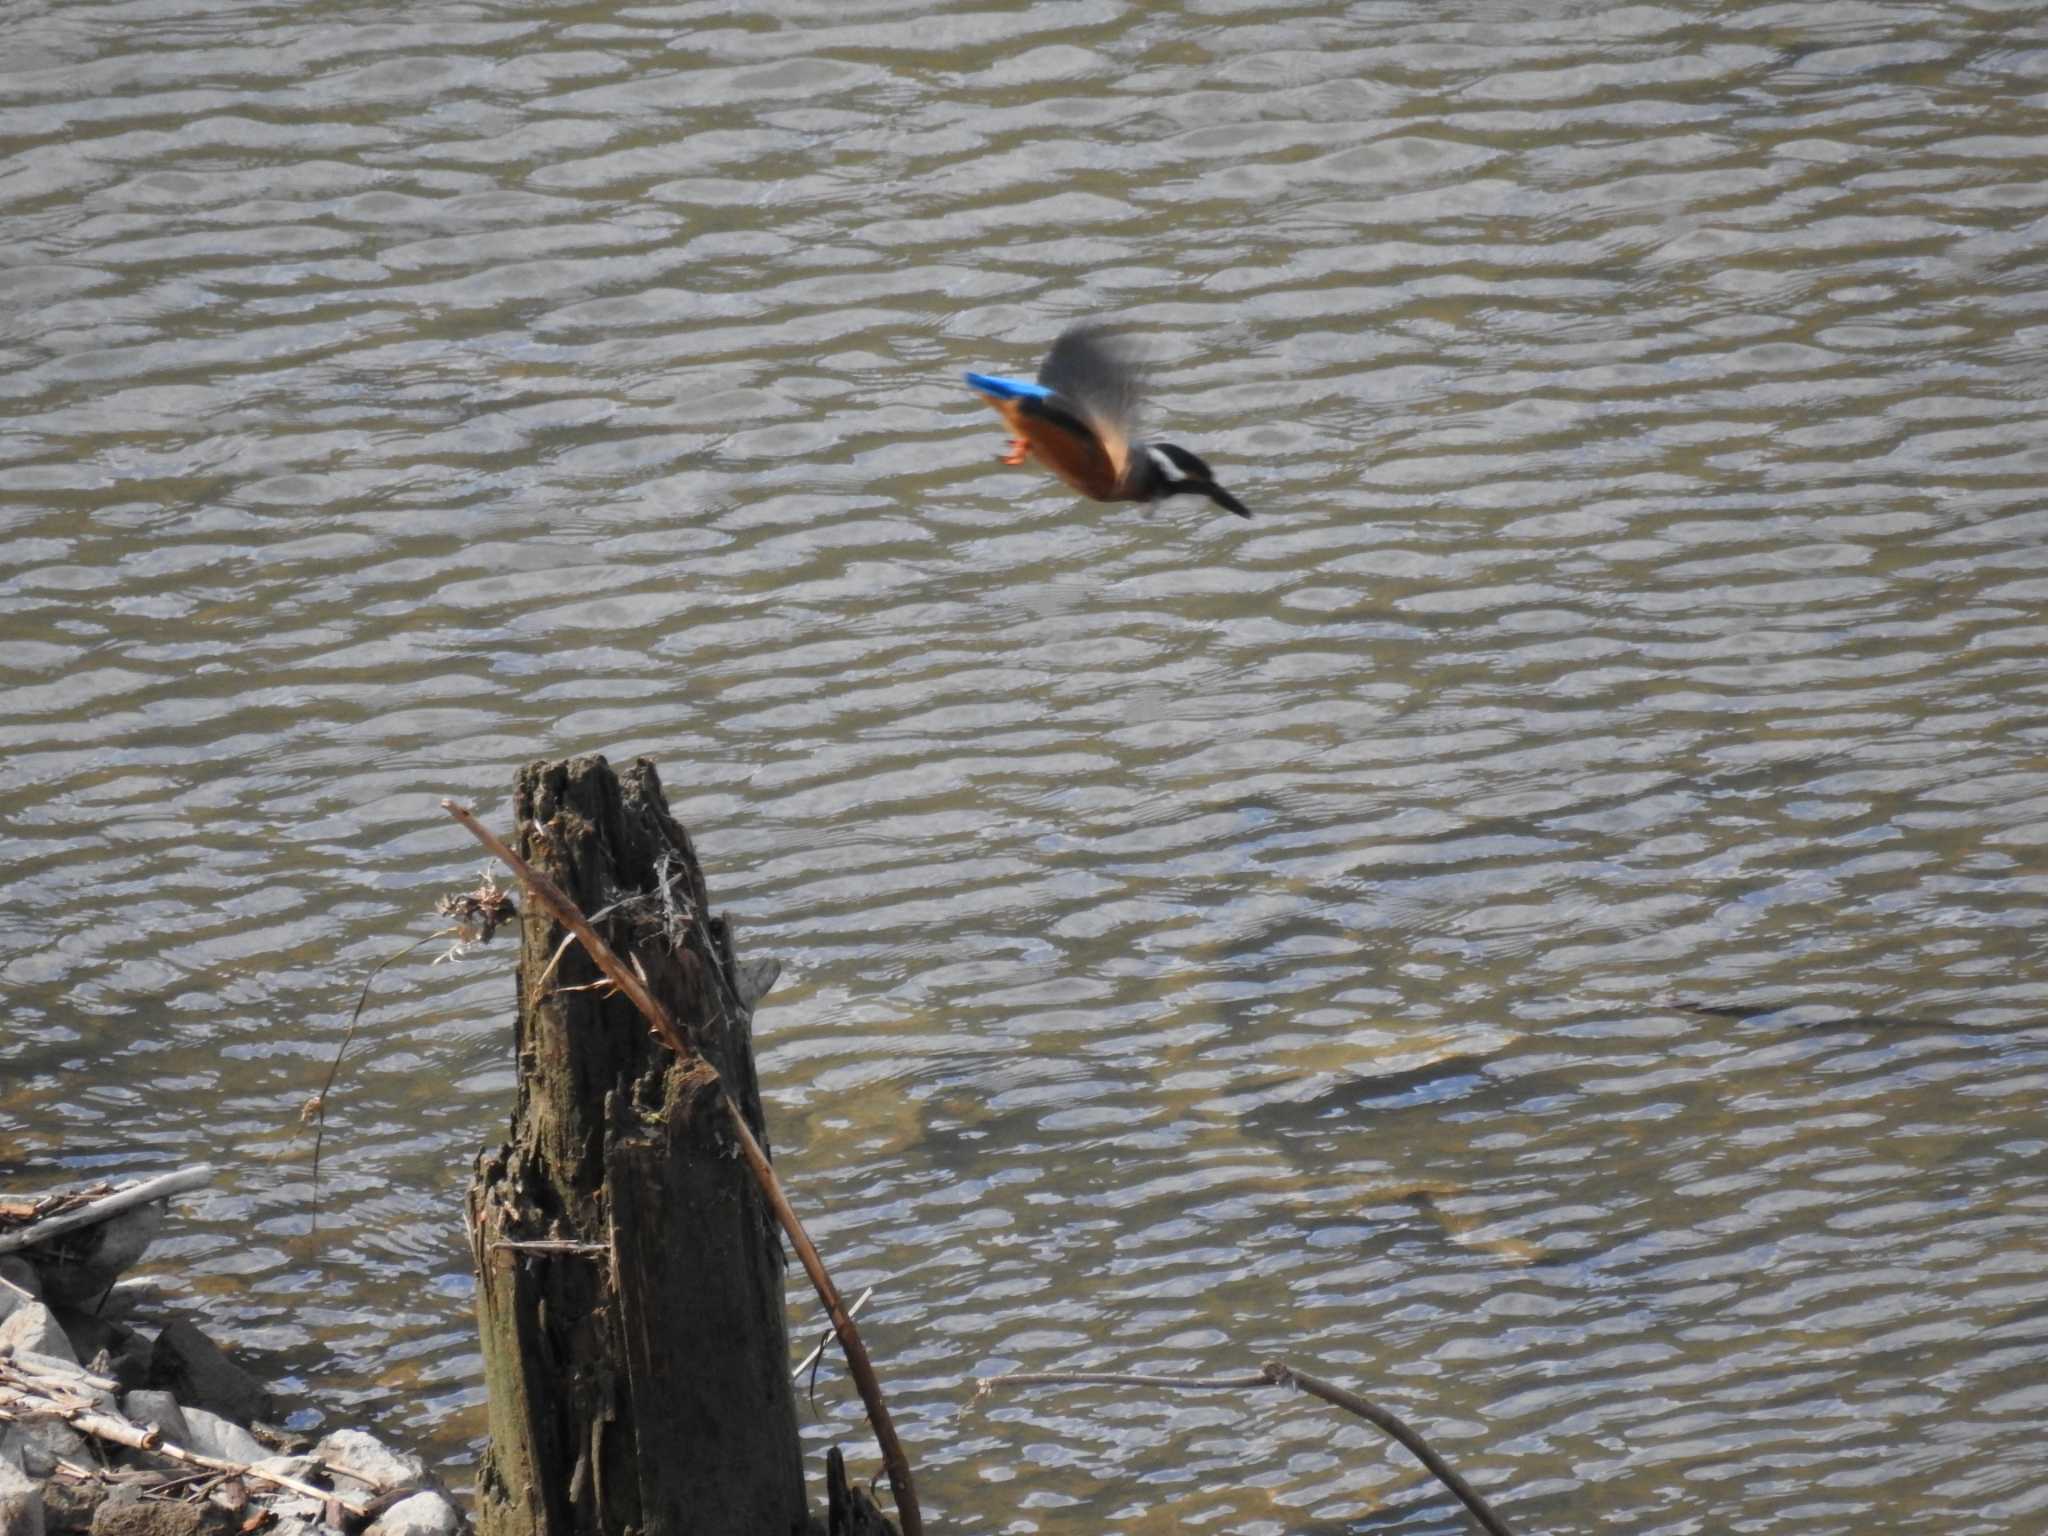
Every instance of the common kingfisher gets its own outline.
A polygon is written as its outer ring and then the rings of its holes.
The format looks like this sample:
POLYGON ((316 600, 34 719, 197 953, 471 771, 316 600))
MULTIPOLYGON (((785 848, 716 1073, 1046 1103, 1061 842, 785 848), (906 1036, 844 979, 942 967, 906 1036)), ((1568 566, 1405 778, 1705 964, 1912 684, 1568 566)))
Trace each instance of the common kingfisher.
POLYGON ((1127 354, 1098 324, 1079 324, 1062 331, 1041 366, 1036 383, 971 372, 964 377, 1003 417, 1013 436, 1001 462, 1016 466, 1033 454, 1062 481, 1092 500, 1147 503, 1182 493, 1201 494, 1240 517, 1250 518, 1250 510, 1217 483, 1208 465, 1191 451, 1171 443, 1134 440, 1132 433, 1139 399, 1138 373, 1127 354))

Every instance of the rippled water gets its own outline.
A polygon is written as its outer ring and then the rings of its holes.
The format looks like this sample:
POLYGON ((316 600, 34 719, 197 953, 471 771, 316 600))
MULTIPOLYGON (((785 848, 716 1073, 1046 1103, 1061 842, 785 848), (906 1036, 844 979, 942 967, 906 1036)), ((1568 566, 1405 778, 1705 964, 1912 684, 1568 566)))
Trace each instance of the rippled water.
MULTIPOLYGON (((517 764, 579 750, 654 757, 748 943, 789 967, 756 1025, 781 1162, 847 1287, 878 1286, 869 1327, 937 1524, 972 1531, 1447 1531, 1462 1520, 1401 1451, 1304 1400, 1035 1391, 972 1404, 967 1377, 1012 1365, 1227 1372, 1282 1351, 1410 1415, 1526 1532, 2032 1532, 2048 1517, 2048 1027, 2043 1026, 2048 627, 2048 28, 2031 5, 1038 4, 927 15, 919 5, 254 5, 18 4, 0 70, 0 868, 0 1169, 21 1186, 217 1160, 222 1186, 174 1222, 159 1268, 325 1423, 351 1418, 423 1445, 462 1481, 482 1420, 457 1196, 510 1109, 508 950, 382 972, 328 1129, 319 1244, 294 1116, 339 1044, 357 988, 481 862, 436 800, 472 796, 501 822, 517 764), (1002 427, 957 381, 964 367, 1021 373, 1068 320, 1121 315, 1151 349, 1157 428, 1206 456, 1258 517, 1080 504, 1040 473, 998 466, 1002 427)), ((856 1399, 828 1375, 809 1437, 861 1443, 856 1399)))

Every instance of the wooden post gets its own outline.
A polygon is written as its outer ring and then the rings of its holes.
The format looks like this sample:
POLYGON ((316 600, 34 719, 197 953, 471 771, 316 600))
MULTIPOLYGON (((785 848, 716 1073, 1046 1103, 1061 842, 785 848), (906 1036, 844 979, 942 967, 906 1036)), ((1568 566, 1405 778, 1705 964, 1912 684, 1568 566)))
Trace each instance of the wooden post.
MULTIPOLYGON (((784 1316, 783 1258, 778 1231, 734 1142, 712 1075, 659 1044, 631 1004, 598 985, 596 969, 543 910, 524 905, 515 1044, 520 1075, 509 1143, 479 1159, 469 1198, 490 1438, 477 1478, 479 1536, 775 1536, 803 1529, 808 1521, 784 1316)), ((574 899, 673 1014, 764 1146, 768 1143, 751 1049, 751 1004, 758 988, 736 963, 727 923, 713 915, 689 835, 670 817, 653 765, 642 758, 617 776, 601 756, 527 765, 515 787, 516 849, 574 899)))

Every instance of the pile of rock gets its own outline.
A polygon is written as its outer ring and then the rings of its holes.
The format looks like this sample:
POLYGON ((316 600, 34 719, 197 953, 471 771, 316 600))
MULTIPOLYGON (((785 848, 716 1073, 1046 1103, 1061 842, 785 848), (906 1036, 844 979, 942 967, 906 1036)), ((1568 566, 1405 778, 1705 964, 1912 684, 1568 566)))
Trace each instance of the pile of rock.
MULTIPOLYGON (((356 1430, 339 1430, 310 1445, 265 1425, 272 1411, 268 1393, 189 1321, 173 1321, 153 1336, 77 1303, 81 1246, 93 1228, 76 1224, 63 1245, 22 1245, 0 1260, 0 1536, 332 1536, 457 1536, 467 1524, 446 1494, 430 1486, 423 1464, 356 1430)), ((159 1204, 128 1208, 127 1222, 162 1220, 159 1204)), ((87 1276, 102 1300, 112 1281, 103 1262, 87 1276)))

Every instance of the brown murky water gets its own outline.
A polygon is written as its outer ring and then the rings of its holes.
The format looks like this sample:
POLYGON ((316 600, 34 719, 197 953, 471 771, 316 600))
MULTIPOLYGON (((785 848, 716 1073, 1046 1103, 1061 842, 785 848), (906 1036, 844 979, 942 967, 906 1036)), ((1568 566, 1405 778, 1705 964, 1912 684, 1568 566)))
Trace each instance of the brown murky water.
MULTIPOLYGON (((381 977, 327 1142, 328 1243, 309 1244, 304 1162, 273 1156, 340 1039, 357 986, 480 861, 435 801, 456 792, 501 816, 517 763, 578 750, 654 757, 749 942, 789 966, 758 1027, 781 1160, 847 1287, 878 1286, 869 1324, 937 1525, 971 1531, 1459 1531, 1461 1519, 1400 1451, 1304 1401, 1039 1391, 972 1406, 968 1377, 1012 1365, 1219 1372, 1284 1350, 1408 1413, 1528 1532, 2037 1532, 2048 1519, 2048 1009, 2041 958, 2048 809, 2048 27, 2032 5, 1023 4, 1018 7, 62 4, 12 6, 0 68, 1 1168, 17 1183, 222 1163, 163 1256, 214 1321, 325 1414, 421 1442, 462 1480, 481 1419, 457 1194, 510 1107, 508 952, 381 977), (997 466, 1001 426, 958 382, 964 367, 1025 374, 1063 323, 1118 314, 1151 348, 1158 429, 1204 454, 1258 515, 1081 505, 1040 474, 997 466)), ((860 1441, 856 1399, 828 1377, 810 1439, 860 1441)))

